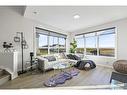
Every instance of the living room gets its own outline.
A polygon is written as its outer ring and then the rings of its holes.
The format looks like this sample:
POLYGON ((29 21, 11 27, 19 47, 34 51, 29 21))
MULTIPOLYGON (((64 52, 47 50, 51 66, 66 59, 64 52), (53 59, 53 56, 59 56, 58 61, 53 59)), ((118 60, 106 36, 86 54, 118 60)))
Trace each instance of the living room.
MULTIPOLYGON (((116 89, 125 89, 126 85, 120 82, 117 83, 123 86, 118 86, 116 82, 110 83, 111 76, 113 71, 115 71, 113 65, 116 61, 121 60, 127 61, 127 54, 125 51, 127 47, 124 43, 127 39, 126 37, 127 33, 126 34, 127 19, 126 6, 0 6, 0 26, 1 32, 0 39, 1 47, 0 45, 1 51, 0 58, 1 62, 0 64, 0 68, 5 70, 10 73, 11 79, 0 86, 1 89, 7 89, 41 88, 49 88, 51 85, 54 88, 74 88, 95 89, 99 88, 100 89, 112 89, 112 84, 116 85, 116 89), (76 74, 73 78, 66 81, 62 81, 62 84, 54 85, 43 84, 50 78, 56 74, 62 73, 66 71, 70 72, 69 71, 74 69, 76 74), (27 72, 27 65, 31 70, 31 55, 39 66, 39 69, 35 66, 33 71, 29 70, 27 72), (79 59, 84 66, 79 68, 71 65, 78 64, 79 59), (60 62, 61 63, 71 63, 66 66, 53 65, 60 62), (75 55, 76 59, 78 56, 78 60, 73 60, 73 58, 67 58, 67 55, 75 55), (11 48, 7 47, 9 43, 13 45, 9 47, 11 48), (89 70, 85 69, 90 66, 89 70), (16 52, 16 54, 13 55, 13 52, 16 52), (21 40, 25 43, 23 45, 21 40), (7 44, 3 44, 4 41, 7 44), (51 62, 55 60, 57 62, 51 62), (34 82, 37 80, 38 78, 38 82, 34 82), (90 61, 83 61, 88 60, 90 61), (96 66, 92 65, 95 64, 96 66)), ((123 74, 122 76, 127 74, 123 74)))

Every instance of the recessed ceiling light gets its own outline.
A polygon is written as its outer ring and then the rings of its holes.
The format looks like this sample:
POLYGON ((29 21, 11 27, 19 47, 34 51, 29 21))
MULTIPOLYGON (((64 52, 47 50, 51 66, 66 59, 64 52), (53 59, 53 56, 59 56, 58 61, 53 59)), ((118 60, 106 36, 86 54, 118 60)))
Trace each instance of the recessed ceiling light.
POLYGON ((32 13, 37 14, 36 10, 35 12, 32 13))
POLYGON ((80 17, 80 15, 74 15, 73 18, 75 19, 79 19, 80 17))

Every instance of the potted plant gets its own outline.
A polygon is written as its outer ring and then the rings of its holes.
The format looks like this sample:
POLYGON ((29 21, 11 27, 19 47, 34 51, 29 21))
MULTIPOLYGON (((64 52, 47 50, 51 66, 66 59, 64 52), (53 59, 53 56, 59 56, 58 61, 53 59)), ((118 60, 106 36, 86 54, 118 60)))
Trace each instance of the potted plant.
POLYGON ((74 38, 73 41, 69 44, 71 45, 70 52, 71 53, 75 53, 77 48, 77 42, 74 38))

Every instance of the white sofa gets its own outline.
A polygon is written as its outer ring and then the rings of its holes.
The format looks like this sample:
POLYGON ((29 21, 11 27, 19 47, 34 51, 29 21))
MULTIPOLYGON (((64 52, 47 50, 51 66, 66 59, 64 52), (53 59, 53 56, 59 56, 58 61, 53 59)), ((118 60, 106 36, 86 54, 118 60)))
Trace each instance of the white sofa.
POLYGON ((78 62, 75 60, 73 60, 62 57, 61 56, 60 54, 56 54, 52 55, 45 55, 36 57, 38 58, 39 69, 43 71, 51 69, 53 69, 53 66, 56 64, 58 64, 62 62, 63 63, 64 62, 68 62, 66 61, 70 62, 70 61, 76 64, 78 62), (49 56, 53 56, 57 59, 54 61, 50 61, 46 58, 44 58, 49 56))

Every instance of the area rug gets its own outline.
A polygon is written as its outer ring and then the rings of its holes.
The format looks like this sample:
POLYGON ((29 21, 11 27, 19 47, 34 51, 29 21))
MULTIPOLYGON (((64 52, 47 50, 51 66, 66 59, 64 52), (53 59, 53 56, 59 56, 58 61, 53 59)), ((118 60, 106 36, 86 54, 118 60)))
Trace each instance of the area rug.
POLYGON ((79 74, 79 70, 74 68, 75 69, 72 69, 67 71, 61 72, 58 74, 54 76, 53 76, 44 82, 44 85, 47 87, 54 87, 58 85, 59 84, 63 84, 67 81, 66 80, 72 79, 73 77, 78 75, 79 74))

